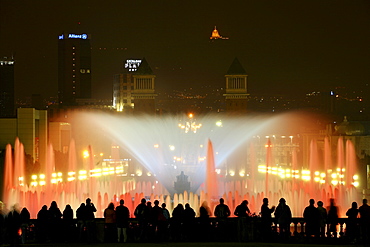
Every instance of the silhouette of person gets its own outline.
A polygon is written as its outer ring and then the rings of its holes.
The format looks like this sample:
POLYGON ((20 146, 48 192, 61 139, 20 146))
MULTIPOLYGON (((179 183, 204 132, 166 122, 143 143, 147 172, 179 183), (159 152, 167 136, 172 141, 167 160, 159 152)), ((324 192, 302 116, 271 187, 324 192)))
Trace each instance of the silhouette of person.
POLYGON ((139 229, 139 234, 138 238, 140 241, 144 241, 146 236, 146 230, 148 222, 147 215, 148 214, 147 212, 146 199, 142 197, 141 202, 135 209, 134 214, 137 219, 138 219, 139 229))
POLYGON ((146 217, 148 222, 147 223, 146 228, 147 226, 146 232, 146 236, 149 241, 153 241, 155 233, 155 228, 153 223, 154 219, 153 218, 152 208, 152 203, 149 201, 147 201, 146 206, 146 217))
POLYGON ((164 240, 164 241, 169 239, 168 233, 168 229, 170 218, 170 214, 167 208, 165 203, 163 203, 161 204, 162 208, 162 212, 165 220, 162 223, 163 225, 162 238, 160 239, 164 240))
POLYGON ((195 218, 196 214, 193 208, 191 208, 189 203, 186 203, 185 205, 183 221, 183 228, 184 236, 184 240, 188 241, 192 240, 194 236, 193 231, 195 224, 195 218))
POLYGON ((238 241, 240 242, 244 242, 248 240, 248 219, 250 215, 251 214, 248 205, 248 201, 246 200, 244 200, 235 208, 234 215, 238 216, 238 224, 237 228, 238 232, 238 241))
POLYGON ((85 239, 86 235, 85 236, 86 218, 86 211, 85 207, 86 207, 85 203, 81 203, 80 207, 76 210, 77 226, 79 230, 79 241, 83 241, 85 239))
POLYGON ((85 207, 84 206, 85 211, 85 217, 87 236, 87 241, 90 242, 95 242, 96 239, 95 234, 95 217, 94 213, 97 211, 93 203, 91 203, 91 199, 87 197, 85 207))
POLYGON ((280 198, 278 206, 277 206, 274 214, 276 219, 276 221, 279 226, 279 233, 282 240, 286 240, 290 235, 290 225, 292 217, 292 214, 290 208, 286 203, 286 201, 284 198, 280 198))
POLYGON ((225 204, 224 203, 224 199, 222 198, 220 198, 219 201, 220 202, 215 208, 214 214, 216 218, 221 219, 225 219, 230 216, 231 213, 229 207, 225 204))
POLYGON ((7 219, 8 225, 8 229, 10 244, 10 246, 17 246, 19 243, 19 231, 21 227, 21 218, 17 203, 12 207, 12 209, 8 214, 7 219))
POLYGON ((174 209, 172 213, 171 225, 172 235, 174 241, 181 241, 182 239, 182 231, 183 231, 182 227, 184 216, 184 208, 182 204, 180 202, 174 209))
POLYGON ((319 232, 320 225, 319 218, 319 212, 317 208, 315 206, 315 201, 314 199, 310 199, 309 202, 309 206, 308 206, 304 209, 303 216, 303 217, 305 221, 305 231, 306 237, 310 237, 313 235, 317 237, 319 232))
POLYGON ((159 241, 162 235, 163 227, 163 222, 167 220, 164 218, 163 211, 161 207, 159 207, 159 201, 157 200, 154 201, 154 206, 152 209, 152 223, 155 233, 155 241, 159 241))
POLYGON ((73 210, 69 204, 67 204, 64 209, 62 215, 63 215, 63 219, 64 237, 65 241, 68 242, 72 241, 74 236, 73 235, 75 227, 75 225, 73 221, 73 210))
POLYGON ((352 202, 351 208, 348 209, 346 213, 346 215, 348 218, 347 222, 346 223, 346 235, 351 243, 355 243, 356 239, 357 239, 358 227, 358 217, 359 211, 358 207, 357 202, 352 202))
POLYGON ((129 220, 130 216, 129 209, 125 206, 124 205, 124 201, 122 198, 120 201, 120 205, 116 207, 116 218, 117 228, 118 242, 120 243, 122 240, 122 234, 123 236, 123 242, 125 242, 126 243, 128 238, 127 233, 127 229, 129 225, 129 220))
POLYGON ((261 207, 261 230, 262 236, 265 241, 270 241, 271 239, 271 230, 272 222, 272 218, 271 214, 275 211, 275 206, 273 206, 270 208, 268 207, 269 203, 268 198, 263 198, 263 203, 261 207))
POLYGON ((227 222, 226 220, 231 214, 229 207, 225 204, 224 205, 224 200, 225 199, 221 198, 219 200, 220 203, 215 207, 214 214, 217 220, 217 235, 221 241, 225 241, 227 236, 229 235, 228 232, 227 222))
POLYGON ((207 201, 204 201, 201 206, 199 210, 199 224, 200 228, 198 232, 200 234, 200 238, 204 241, 208 241, 210 236, 210 222, 209 218, 211 214, 211 211, 208 205, 207 201))
POLYGON ((317 204, 317 208, 319 212, 319 224, 320 228, 319 231, 320 237, 324 237, 326 236, 326 232, 327 216, 327 210, 322 206, 324 205, 322 201, 318 201, 317 204))
POLYGON ((40 211, 38 212, 37 217, 37 234, 39 241, 40 242, 44 242, 46 241, 49 234, 49 212, 46 205, 43 205, 40 211))
POLYGON ((364 243, 368 243, 369 239, 370 229, 369 223, 370 225, 370 206, 366 203, 368 203, 367 199, 363 199, 363 204, 359 207, 360 221, 360 225, 362 237, 362 242, 364 243))
POLYGON ((61 212, 57 205, 56 201, 52 201, 50 206, 49 208, 49 212, 50 222, 49 220, 50 228, 50 236, 52 241, 54 241, 54 242, 59 240, 58 238, 60 235, 60 230, 62 213, 61 212))
POLYGON ((27 208, 26 207, 22 208, 22 209, 20 213, 21 223, 21 230, 22 234, 21 236, 22 244, 25 244, 27 239, 27 233, 29 225, 30 218, 30 214, 27 208))
POLYGON ((328 213, 328 217, 327 222, 329 225, 329 236, 331 236, 335 238, 337 238, 337 234, 338 216, 338 208, 339 207, 335 206, 335 202, 334 198, 331 198, 330 200, 330 204, 327 211, 328 213))
POLYGON ((115 235, 117 231, 116 230, 116 212, 114 208, 115 208, 113 203, 111 201, 108 206, 104 211, 105 225, 105 242, 113 242, 117 239, 115 235))

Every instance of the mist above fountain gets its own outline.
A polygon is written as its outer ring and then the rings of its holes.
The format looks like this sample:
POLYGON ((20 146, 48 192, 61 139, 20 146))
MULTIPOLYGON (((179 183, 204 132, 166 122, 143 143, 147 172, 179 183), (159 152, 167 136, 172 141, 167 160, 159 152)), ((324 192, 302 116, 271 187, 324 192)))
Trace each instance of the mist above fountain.
MULTIPOLYGON (((219 115, 210 115, 194 117, 184 116, 173 116, 155 117, 145 116, 131 117, 92 113, 83 113, 76 116, 72 123, 74 131, 69 150, 68 166, 68 175, 60 175, 55 168, 53 149, 50 144, 48 150, 47 164, 43 164, 42 174, 37 175, 31 184, 21 184, 18 179, 21 163, 20 158, 12 160, 7 157, 6 190, 4 200, 11 204, 17 202, 29 208, 33 217, 43 204, 48 204, 55 199, 60 205, 69 204, 75 209, 89 196, 98 208, 98 218, 110 201, 116 202, 120 199, 124 199, 131 212, 143 196, 166 202, 170 210, 178 203, 189 203, 196 209, 206 199, 211 206, 222 196, 232 209, 244 199, 250 200, 250 210, 258 213, 263 197, 269 197, 271 203, 278 202, 280 197, 285 197, 290 205, 294 215, 299 216, 310 198, 327 202, 328 198, 334 197, 345 207, 358 199, 358 194, 352 183, 352 177, 355 173, 355 157, 353 145, 339 138, 337 145, 337 154, 332 154, 332 143, 325 139, 324 155, 319 153, 316 142, 312 141, 307 151, 310 155, 310 163, 305 167, 297 157, 297 150, 294 145, 289 146, 289 163, 277 164, 273 156, 275 145, 273 133, 277 135, 296 135, 304 123, 310 123, 300 115, 234 117, 219 115), (174 190, 177 175, 182 171, 188 176, 191 188, 183 193, 174 190), (94 153, 111 153, 111 163, 104 167, 94 159, 94 153), (125 159, 127 154, 136 161, 129 164, 131 168, 114 162, 121 157, 125 159), (348 176, 338 180, 337 184, 322 177, 325 172, 325 178, 334 175, 340 177, 345 170, 348 176), (113 144, 125 150, 124 154, 111 151, 113 144), (90 155, 83 160, 78 156, 85 148, 90 155), (310 180, 304 180, 306 170, 311 171, 310 180), (260 146, 256 146, 258 136, 260 146), (284 177, 280 175, 284 169, 284 177)), ((288 138, 288 143, 293 144, 293 140, 288 138)), ((20 145, 16 141, 15 150, 20 145)))

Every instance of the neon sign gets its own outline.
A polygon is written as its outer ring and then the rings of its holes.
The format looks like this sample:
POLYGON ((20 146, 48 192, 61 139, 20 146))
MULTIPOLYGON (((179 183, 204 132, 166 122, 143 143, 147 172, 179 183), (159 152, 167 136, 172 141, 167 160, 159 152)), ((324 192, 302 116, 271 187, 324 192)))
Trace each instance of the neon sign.
MULTIPOLYGON (((71 39, 88 39, 88 35, 86 34, 68 34, 68 38, 71 39)), ((64 39, 64 37, 65 39, 64 34, 58 36, 59 39, 64 39)))
POLYGON ((142 61, 141 59, 127 59, 125 62, 125 66, 124 64, 125 69, 126 69, 130 72, 132 72, 137 71, 137 70, 139 67, 142 61))

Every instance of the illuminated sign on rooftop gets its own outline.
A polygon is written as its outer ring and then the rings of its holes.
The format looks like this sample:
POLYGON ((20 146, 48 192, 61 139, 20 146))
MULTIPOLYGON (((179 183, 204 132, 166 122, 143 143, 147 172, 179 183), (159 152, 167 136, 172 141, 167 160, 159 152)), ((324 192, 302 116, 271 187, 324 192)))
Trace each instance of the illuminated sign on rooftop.
MULTIPOLYGON (((70 33, 72 34, 68 34, 67 38, 70 39, 88 39, 88 35, 86 34, 76 34, 70 33)), ((60 35, 57 37, 60 39, 65 39, 65 38, 64 34, 60 35)))
POLYGON ((0 61, 0 62, 1 67, 3 65, 13 65, 14 63, 14 61, 0 61))
POLYGON ((139 67, 142 61, 141 59, 127 59, 125 62, 124 66, 126 70, 127 69, 130 73, 131 72, 137 71, 137 70, 139 67))

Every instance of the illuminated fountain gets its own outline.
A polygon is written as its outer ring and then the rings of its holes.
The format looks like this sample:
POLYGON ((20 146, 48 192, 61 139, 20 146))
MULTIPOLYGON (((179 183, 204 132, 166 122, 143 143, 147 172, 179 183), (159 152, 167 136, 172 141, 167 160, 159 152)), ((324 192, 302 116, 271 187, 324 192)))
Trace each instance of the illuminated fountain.
POLYGON ((326 137, 323 144, 324 153, 319 153, 316 141, 312 140, 308 148, 309 160, 308 165, 303 165, 297 154, 298 145, 293 143, 293 137, 298 132, 295 127, 302 124, 292 120, 303 116, 282 115, 274 117, 256 116, 244 117, 226 117, 221 121, 222 115, 211 115, 194 118, 194 116, 180 117, 169 116, 159 117, 139 116, 122 117, 93 113, 81 113, 73 119, 74 137, 70 144, 68 155, 68 172, 55 171, 53 147, 49 145, 47 155, 47 162, 38 174, 25 174, 22 158, 22 144, 17 140, 14 146, 14 161, 12 158, 10 145, 7 146, 4 188, 4 201, 9 205, 19 202, 21 206, 26 206, 31 212, 31 217, 35 217, 37 212, 43 204, 50 205, 51 200, 56 200, 61 208, 66 204, 70 204, 74 210, 89 196, 98 209, 97 216, 102 218, 102 213, 109 202, 124 199, 131 212, 144 196, 151 200, 158 199, 167 204, 170 211, 179 203, 188 203, 196 209, 206 200, 211 207, 217 202, 219 197, 223 197, 230 208, 235 208, 242 200, 247 199, 252 212, 258 213, 263 197, 269 197, 271 204, 277 204, 280 197, 285 197, 295 216, 300 216, 309 199, 322 200, 326 205, 331 197, 336 198, 337 202, 345 208, 349 207, 352 201, 359 201, 358 193, 354 186, 358 186, 355 151, 352 143, 339 137, 336 145, 326 137), (274 135, 265 136, 267 132, 285 134, 289 148, 289 162, 275 162, 274 151, 277 147, 274 135), (183 193, 176 193, 174 186, 175 178, 182 172, 188 177, 192 187, 183 193), (112 158, 97 162, 95 153, 112 153, 112 158), (331 146, 337 146, 337 152, 333 158, 331 146), (78 156, 81 150, 85 150, 83 159, 78 156), (119 156, 129 156, 124 162, 119 156), (121 148, 126 154, 119 153, 117 147, 121 148))

